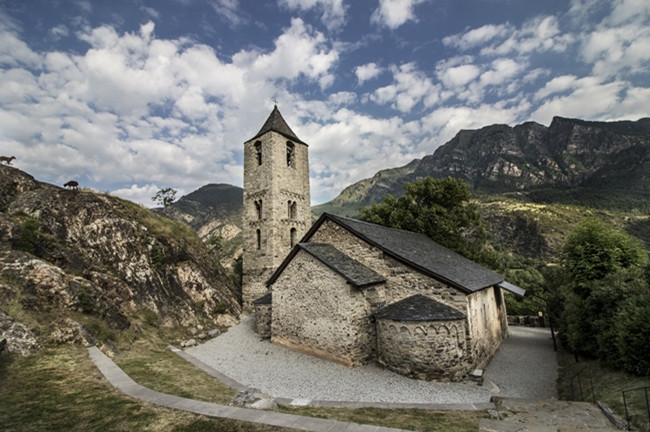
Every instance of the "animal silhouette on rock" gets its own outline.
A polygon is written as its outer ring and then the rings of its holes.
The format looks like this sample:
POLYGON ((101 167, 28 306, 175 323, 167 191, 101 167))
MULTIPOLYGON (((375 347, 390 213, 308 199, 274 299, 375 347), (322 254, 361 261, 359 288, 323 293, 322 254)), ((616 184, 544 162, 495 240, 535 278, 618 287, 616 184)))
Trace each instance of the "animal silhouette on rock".
POLYGON ((9 157, 4 156, 0 156, 0 163, 1 163, 5 162, 7 165, 11 165, 12 160, 17 159, 13 156, 9 157))
POLYGON ((64 187, 68 189, 75 190, 77 190, 79 186, 78 182, 73 180, 71 180, 64 184, 64 187))

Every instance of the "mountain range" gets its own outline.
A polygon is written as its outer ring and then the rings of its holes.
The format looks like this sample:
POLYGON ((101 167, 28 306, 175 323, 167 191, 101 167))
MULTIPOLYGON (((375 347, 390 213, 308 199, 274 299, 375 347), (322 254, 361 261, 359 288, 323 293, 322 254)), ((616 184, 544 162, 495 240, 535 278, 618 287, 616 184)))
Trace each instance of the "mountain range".
MULTIPOLYGON (((385 194, 402 195, 404 183, 428 176, 442 178, 449 176, 462 179, 468 183, 488 222, 493 243, 516 254, 546 260, 556 255, 568 231, 584 217, 601 216, 650 244, 650 227, 646 216, 650 210, 650 117, 634 121, 596 122, 555 117, 548 127, 532 122, 511 126, 496 124, 473 130, 462 130, 432 154, 412 161, 404 166, 379 171, 372 177, 350 185, 331 201, 311 208, 315 219, 324 212, 356 217, 360 208, 381 201, 385 194)), ((227 266, 241 250, 241 188, 222 184, 205 186, 170 205, 164 212, 190 224, 204 240, 219 238, 223 246, 222 263, 227 266)))

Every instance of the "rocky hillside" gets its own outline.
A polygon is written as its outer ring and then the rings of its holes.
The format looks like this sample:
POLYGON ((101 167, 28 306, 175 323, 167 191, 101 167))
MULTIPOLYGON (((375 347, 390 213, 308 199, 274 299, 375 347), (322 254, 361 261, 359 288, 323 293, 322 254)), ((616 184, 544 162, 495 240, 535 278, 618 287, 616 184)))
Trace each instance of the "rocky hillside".
POLYGON ((233 263, 233 258, 242 254, 242 215, 243 189, 238 187, 225 184, 208 184, 174 202, 163 210, 168 216, 186 223, 194 229, 200 237, 220 258, 221 265, 229 269, 233 263))
POLYGON ((84 190, 68 190, 36 181, 33 177, 17 169, 2 165, 0 172, 0 339, 7 337, 9 350, 22 351, 50 342, 102 343, 110 349, 117 349, 115 342, 119 334, 127 332, 135 338, 147 326, 170 329, 201 325, 215 326, 234 322, 241 310, 236 299, 236 289, 220 265, 188 226, 161 216, 130 202, 111 196, 84 190))
POLYGON ((359 206, 377 202, 386 192, 401 196, 404 183, 426 176, 441 178, 449 176, 465 180, 477 194, 515 194, 535 202, 559 202, 632 209, 641 207, 645 209, 650 197, 650 118, 633 121, 609 122, 593 122, 555 117, 548 128, 532 121, 512 127, 505 125, 492 125, 476 130, 462 130, 451 140, 436 150, 433 154, 412 162, 404 167, 382 171, 370 179, 363 180, 347 188, 334 200, 315 209, 316 214, 338 208, 340 213, 355 214, 359 206))

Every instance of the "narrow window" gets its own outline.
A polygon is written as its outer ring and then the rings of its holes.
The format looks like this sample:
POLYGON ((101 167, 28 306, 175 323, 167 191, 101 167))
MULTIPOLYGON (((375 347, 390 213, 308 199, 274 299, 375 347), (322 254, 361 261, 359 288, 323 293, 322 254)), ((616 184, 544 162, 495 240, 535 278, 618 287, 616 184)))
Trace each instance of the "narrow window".
POLYGON ((297 230, 294 228, 292 228, 290 232, 290 246, 292 247, 296 244, 296 240, 297 230))
POLYGON ((295 201, 289 201, 288 206, 289 204, 288 212, 289 210, 289 219, 294 220, 296 219, 297 213, 297 205, 295 201))
POLYGON ((259 201, 255 201, 255 206, 257 215, 257 219, 260 220, 262 219, 262 200, 257 200, 259 201))
POLYGON ((287 140, 286 144, 287 164, 288 167, 293 167, 294 163, 294 153, 295 147, 293 143, 287 140))
POLYGON ((255 144, 255 150, 258 166, 262 164, 262 143, 259 141, 258 140, 255 144))
POLYGON ((259 229, 256 230, 257 242, 257 250, 260 250, 261 248, 261 230, 259 229))

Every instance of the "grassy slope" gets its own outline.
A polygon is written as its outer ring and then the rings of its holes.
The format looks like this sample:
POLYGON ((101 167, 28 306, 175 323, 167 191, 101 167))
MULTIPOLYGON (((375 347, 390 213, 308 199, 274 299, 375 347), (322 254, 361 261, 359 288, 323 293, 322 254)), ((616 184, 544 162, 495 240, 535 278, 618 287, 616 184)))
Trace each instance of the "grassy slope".
MULTIPOLYGON (((625 414, 622 391, 646 386, 650 386, 650 377, 640 377, 602 366, 599 361, 581 358, 576 363, 574 355, 561 349, 558 356, 559 368, 559 377, 557 386, 560 399, 573 400, 584 400, 588 402, 595 400, 605 402, 622 420, 625 414)), ((644 393, 640 391, 631 393, 626 396, 629 412, 632 419, 632 426, 636 425, 635 430, 650 430, 650 422, 645 404, 644 393)))
MULTIPOLYGON (((284 429, 227 420, 214 419, 158 407, 131 399, 122 395, 108 384, 92 363, 83 347, 55 347, 26 358, 4 355, 0 359, 0 386, 3 390, 0 402, 0 423, 6 431, 118 431, 125 430, 164 431, 241 430, 252 431, 279 431, 284 429)), ((116 362, 137 382, 160 392, 227 405, 235 392, 196 368, 175 354, 164 349, 136 343, 131 351, 125 351, 116 358, 116 362)), ((282 406, 279 410, 288 413, 423 431, 476 431, 479 418, 486 416, 486 412, 431 412, 419 410, 339 409, 282 406)))

